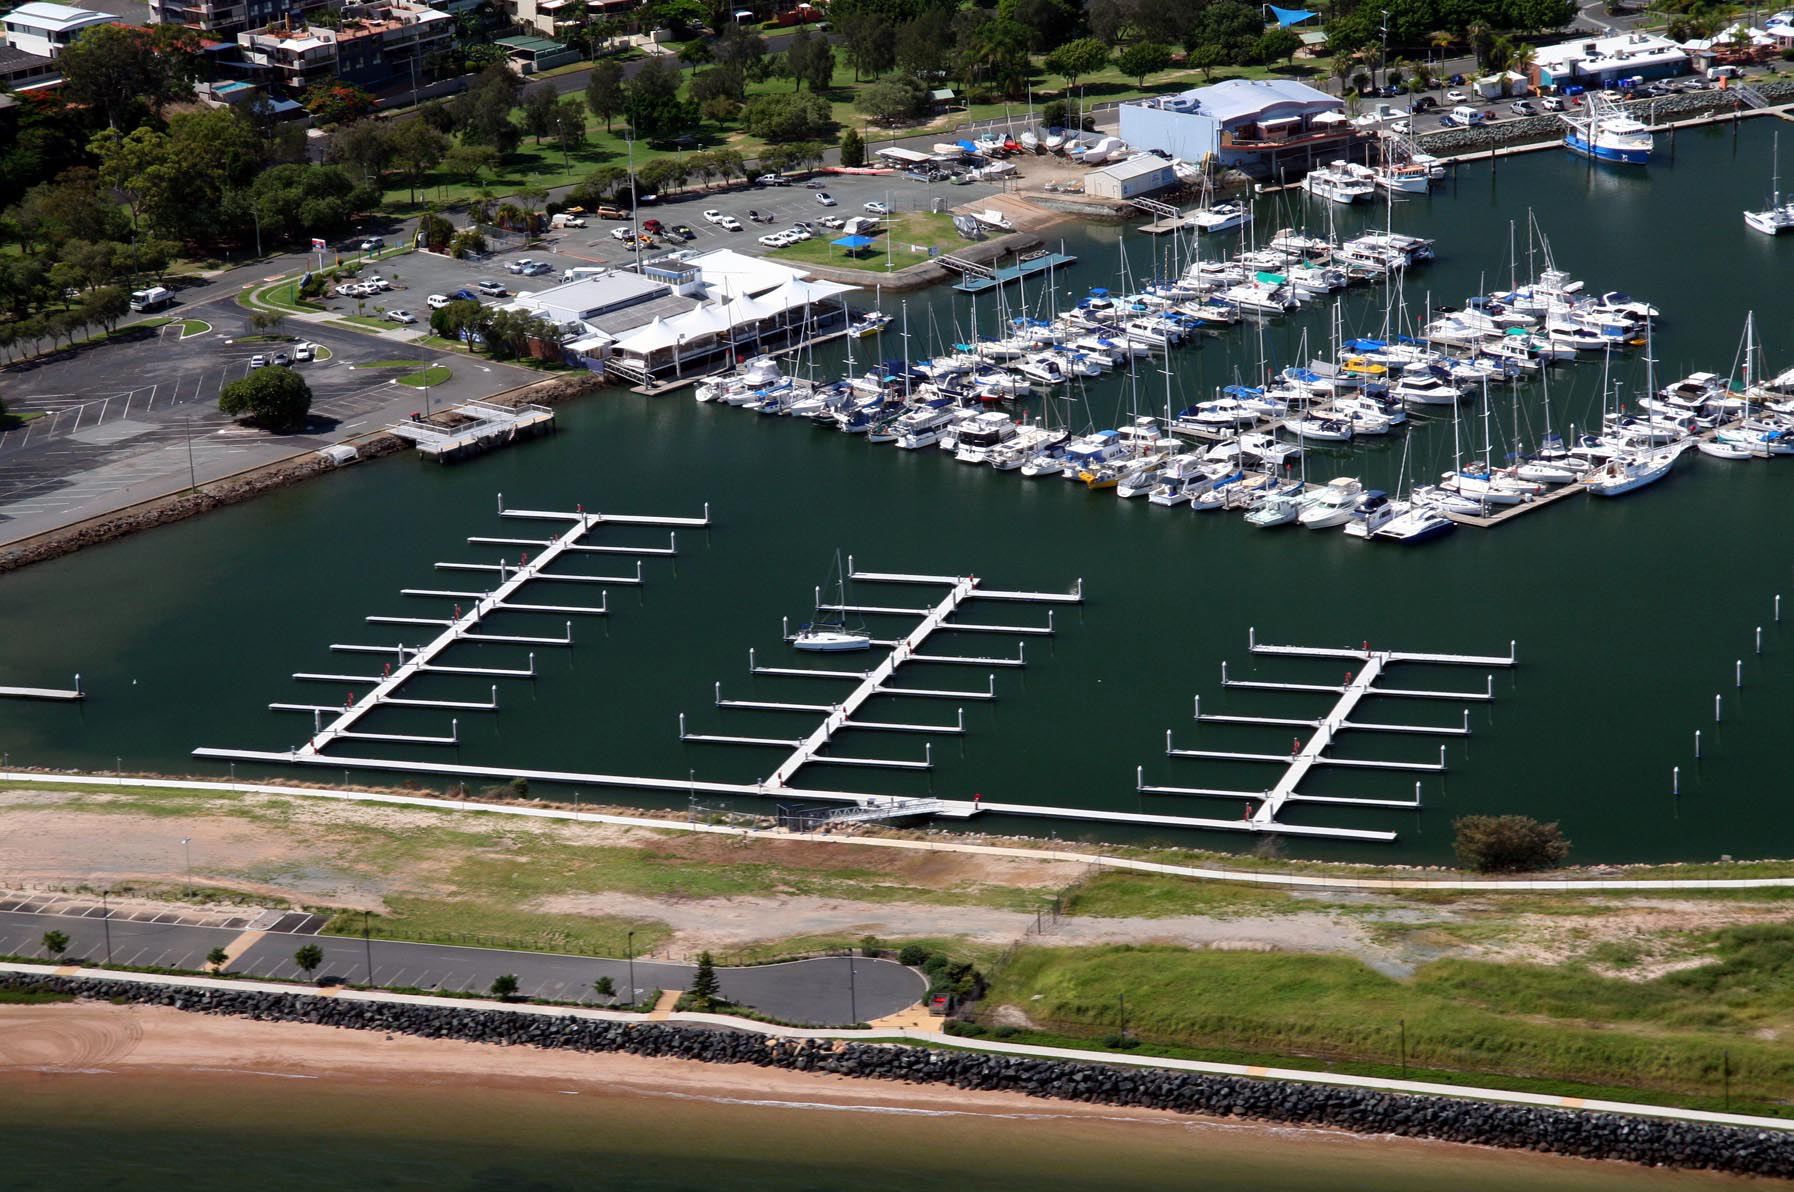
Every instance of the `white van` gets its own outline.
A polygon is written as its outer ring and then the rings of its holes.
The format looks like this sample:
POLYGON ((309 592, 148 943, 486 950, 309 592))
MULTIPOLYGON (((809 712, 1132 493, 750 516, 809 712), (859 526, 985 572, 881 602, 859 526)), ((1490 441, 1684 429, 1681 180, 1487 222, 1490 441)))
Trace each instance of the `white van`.
POLYGON ((556 229, 573 228, 585 228, 587 224, 585 219, 579 215, 562 212, 554 215, 551 219, 551 227, 556 229))
POLYGON ((129 307, 132 311, 141 312, 155 310, 172 303, 174 296, 173 291, 165 287, 157 286, 131 293, 129 300, 129 307))
POLYGON ((430 294, 425 301, 429 309, 434 310, 441 309, 449 304, 451 300, 448 296, 440 294, 430 294))
POLYGON ((563 271, 561 275, 561 282, 566 283, 582 280, 598 276, 607 271, 601 267, 574 267, 563 271))
POLYGON ((1468 127, 1480 125, 1487 120, 1487 115, 1483 110, 1469 106, 1459 106, 1452 108, 1450 114, 1454 121, 1460 125, 1468 127))
POLYGON ((1706 72, 1706 78, 1710 81, 1717 81, 1721 79, 1742 77, 1743 73, 1742 69, 1735 65, 1723 65, 1710 68, 1706 72))

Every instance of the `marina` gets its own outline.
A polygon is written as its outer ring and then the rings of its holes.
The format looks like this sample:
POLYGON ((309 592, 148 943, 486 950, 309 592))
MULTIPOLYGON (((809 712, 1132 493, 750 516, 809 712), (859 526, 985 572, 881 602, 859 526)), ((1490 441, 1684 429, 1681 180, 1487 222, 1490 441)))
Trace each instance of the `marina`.
MULTIPOLYGON (((1552 613, 1497 618, 1490 628, 1525 640, 1522 699, 1471 699, 1486 683, 1412 682, 1414 689, 1463 689, 1458 701, 1367 696, 1352 723, 1472 726, 1472 737, 1342 731, 1331 755, 1437 763, 1437 742, 1475 747, 1476 763, 1440 774, 1315 765, 1299 790, 1315 796, 1408 801, 1414 777, 1426 783, 1422 809, 1288 802, 1277 822, 1395 833, 1392 842, 1290 836, 1293 854, 1424 862, 1448 857, 1449 817, 1478 809, 1561 820, 1583 858, 1760 856, 1791 817, 1780 808, 1726 795, 1775 781, 1771 726, 1794 704, 1772 597, 1790 592, 1789 561, 1733 510, 1778 508, 1786 473, 1772 457, 1734 462, 1688 451, 1663 482, 1619 500, 1578 499, 1574 483, 1487 513, 1501 525, 1548 503, 1553 511, 1491 536, 1464 530, 1425 551, 1390 551, 1342 533, 1276 532, 1045 477, 992 477, 992 469, 707 403, 615 393, 557 408, 559 433, 458 469, 346 468, 325 482, 7 577, 5 603, 16 616, 80 617, 99 648, 81 652, 82 708, 10 700, 6 747, 14 765, 91 765, 288 775, 308 708, 267 715, 269 703, 311 704, 334 720, 328 681, 288 681, 295 672, 350 675, 357 696, 445 626, 368 624, 367 613, 454 620, 527 551, 532 560, 572 523, 482 529, 495 489, 528 494, 530 507, 569 510, 598 491, 610 507, 687 510, 725 490, 746 495, 713 530, 679 528, 675 559, 664 527, 611 526, 574 544, 641 550, 643 585, 629 555, 566 550, 550 571, 612 577, 613 583, 534 582, 506 602, 557 610, 492 609, 472 633, 574 640, 572 645, 461 641, 349 730, 455 741, 454 745, 343 740, 303 769, 404 777, 441 788, 522 778, 590 798, 605 776, 642 777, 614 797, 680 807, 690 794, 751 809, 777 802, 751 792, 791 750, 680 741, 676 717, 710 707, 718 662, 757 644, 756 673, 724 678, 725 700, 831 706, 859 680, 788 678, 766 669, 867 671, 872 656, 798 660, 772 639, 798 592, 807 604, 822 543, 864 543, 875 526, 881 569, 913 574, 1003 576, 1003 589, 1064 592, 1069 576, 1086 576, 1086 601, 1018 616, 959 614, 968 627, 923 654, 1027 660, 1027 667, 912 666, 853 720, 951 727, 965 732, 839 731, 825 754, 932 763, 930 769, 802 767, 792 789, 980 805, 979 829, 1213 844, 1255 838, 1238 830, 1180 828, 1192 798, 1135 791, 1136 766, 1145 786, 1270 786, 1198 777, 1197 768, 1269 766, 1164 756, 1152 708, 1189 707, 1191 681, 1254 623, 1267 640, 1472 648, 1462 616, 1495 589, 1552 613), (278 635, 236 623, 181 578, 202 571, 288 628, 278 635), (193 659, 225 653, 243 685, 228 696, 186 679, 193 659), (1529 774, 1576 772, 1598 748, 1603 780, 1583 796, 1529 774), (1648 635, 1649 660, 1609 649, 1613 632, 1648 635), (418 592, 414 608, 366 607, 373 590, 418 592), (1046 626, 1049 612, 1059 632, 1008 637, 969 625, 1046 626), (337 758, 354 752, 416 764, 404 772, 337 758), (192 746, 242 746, 246 757, 189 757, 192 746), (444 552, 469 531, 507 540, 444 552), (323 665, 317 646, 368 646, 323 665), (1578 731, 1566 734, 1556 709, 1577 701, 1578 731), (128 574, 138 599, 106 598, 128 574), (1689 754, 1695 728, 1707 733, 1698 765, 1689 754), (1724 724, 1713 724, 1713 694, 1724 690, 1724 724), (436 560, 488 568, 435 572, 436 560), (1597 672, 1608 698, 1584 698, 1597 672), (499 707, 412 706, 401 699, 499 707)), ((1767 373, 1787 362, 1792 311, 1778 282, 1788 241, 1751 232, 1736 213, 1761 202, 1771 171, 1769 120, 1681 132, 1675 158, 1634 177, 1548 153, 1459 167, 1455 186, 1397 204, 1396 231, 1436 241, 1439 258, 1400 284, 1413 318, 1505 286, 1512 219, 1533 205, 1565 271, 1651 300, 1658 389, 1700 370, 1731 377, 1745 311, 1754 310, 1767 373), (1698 227, 1674 270, 1635 250, 1670 213, 1712 206, 1726 217, 1698 227)), ((1014 404, 978 403, 1029 424, 1093 433, 1163 414, 1168 370, 1172 417, 1234 383, 1252 388, 1267 370, 1308 363, 1333 339, 1378 338, 1391 290, 1371 282, 1272 320, 1201 330, 1196 342, 1014 404)), ((1387 435, 1304 443, 1309 490, 1342 476, 1396 497, 1454 468, 1450 407, 1415 409, 1387 435)), ((910 298, 877 337, 818 347, 813 372, 823 382, 971 338, 973 296, 942 289, 910 298)), ((1551 423, 1567 444, 1601 426, 1618 384, 1631 416, 1644 386, 1643 346, 1548 367, 1551 423)), ((1025 283, 1029 318, 1115 285, 1127 231, 1083 227, 1065 238, 1078 263, 1025 283)), ((1287 226, 1345 240, 1386 226, 1381 203, 1301 207, 1293 195, 1258 201, 1258 241, 1287 226)), ((1543 438, 1542 383, 1533 374, 1490 388, 1495 464, 1543 438)), ((820 711, 723 709, 690 731, 796 741, 815 731, 820 711)), ((0 682, 31 687, 75 667, 67 638, 14 641, 0 682)), ((1317 720, 1289 691, 1231 686, 1202 713, 1317 720)), ((1258 654, 1229 668, 1231 682, 1338 684, 1322 662, 1258 654)), ((1173 745, 1287 755, 1290 731, 1240 723, 1240 741, 1176 740, 1173 745)), ((938 598, 865 591, 842 603, 873 609, 931 609, 938 598)), ((1170 272, 1131 241, 1133 289, 1170 272)), ((1478 384, 1459 436, 1481 452, 1484 401, 1478 384)), ((878 640, 898 640, 915 625, 855 609, 878 640)), ((998 321, 989 293, 975 298, 981 343, 998 321)), ((1185 453, 1201 455, 1227 439, 1189 436, 1185 453)), ((812 365, 786 358, 782 371, 803 379, 812 365)))

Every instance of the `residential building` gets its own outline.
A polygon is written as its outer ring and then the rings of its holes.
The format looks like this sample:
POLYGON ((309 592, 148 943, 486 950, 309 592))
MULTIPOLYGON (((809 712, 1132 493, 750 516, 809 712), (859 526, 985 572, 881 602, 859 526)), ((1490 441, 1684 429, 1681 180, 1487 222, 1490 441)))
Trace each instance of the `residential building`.
POLYGON ((62 78, 53 59, 6 45, 0 47, 0 90, 15 92, 25 91, 60 82, 62 78))
POLYGON ((1091 196, 1122 200, 1149 195, 1178 185, 1177 176, 1168 161, 1150 153, 1143 153, 1129 159, 1093 169, 1084 176, 1084 193, 1091 196))
POLYGON ((327 0, 149 0, 151 23, 186 25, 207 34, 229 38, 248 29, 260 28, 288 19, 302 24, 308 15, 327 7, 327 0))
POLYGON ((1173 95, 1121 104, 1119 134, 1136 149, 1161 150, 1195 165, 1210 161, 1264 176, 1276 175, 1289 165, 1301 165, 1340 157, 1354 136, 1342 100, 1294 80, 1231 80, 1173 95))
POLYGON ((1689 54, 1669 38, 1649 33, 1636 32, 1601 38, 1584 38, 1534 49, 1532 57, 1532 75, 1539 88, 1575 86, 1598 88, 1625 79, 1655 80, 1684 74, 1690 70, 1689 54))
POLYGON ((297 95, 320 82, 339 80, 373 90, 413 77, 414 70, 420 76, 427 56, 448 46, 453 30, 452 16, 413 0, 385 0, 379 3, 344 4, 336 27, 324 27, 289 21, 237 34, 244 58, 260 80, 297 95))
POLYGON ((44 58, 53 59, 85 30, 100 25, 123 23, 120 17, 111 14, 32 0, 0 17, 0 24, 4 29, 6 44, 17 50, 44 58))

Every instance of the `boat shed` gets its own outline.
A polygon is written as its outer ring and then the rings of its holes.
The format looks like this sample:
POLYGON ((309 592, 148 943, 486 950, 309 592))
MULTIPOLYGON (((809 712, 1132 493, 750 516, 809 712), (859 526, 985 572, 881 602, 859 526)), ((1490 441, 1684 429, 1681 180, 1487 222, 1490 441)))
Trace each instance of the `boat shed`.
POLYGON ((1195 165, 1211 160, 1268 176, 1287 163, 1305 164, 1310 159, 1325 161, 1340 157, 1353 134, 1350 125, 1321 117, 1343 115, 1344 101, 1300 82, 1286 79, 1254 80, 1235 79, 1170 95, 1121 104, 1119 135, 1136 148, 1163 151, 1195 165))
POLYGON ((1179 181, 1169 161, 1148 152, 1123 161, 1092 169, 1085 177, 1085 195, 1121 200, 1150 195, 1178 185, 1179 181))

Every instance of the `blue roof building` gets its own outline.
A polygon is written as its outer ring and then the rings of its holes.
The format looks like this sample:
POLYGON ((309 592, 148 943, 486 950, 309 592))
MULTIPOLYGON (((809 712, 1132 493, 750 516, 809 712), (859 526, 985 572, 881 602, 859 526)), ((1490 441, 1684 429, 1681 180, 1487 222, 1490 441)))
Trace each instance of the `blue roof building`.
POLYGON ((1136 149, 1161 150, 1195 165, 1214 157, 1220 164, 1269 175, 1288 160, 1332 160, 1349 142, 1352 132, 1342 100, 1295 80, 1232 80, 1171 95, 1123 104, 1120 109, 1120 137, 1136 149))

